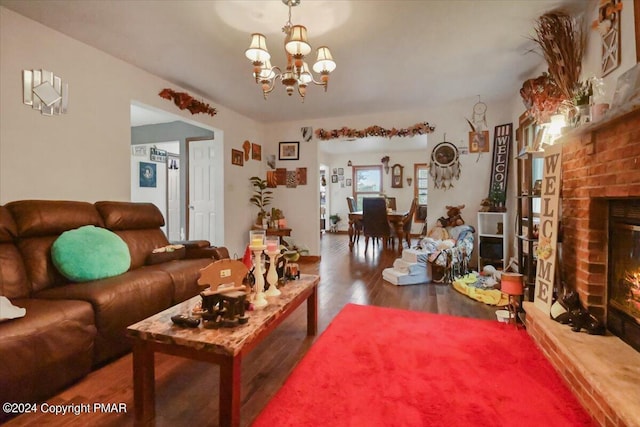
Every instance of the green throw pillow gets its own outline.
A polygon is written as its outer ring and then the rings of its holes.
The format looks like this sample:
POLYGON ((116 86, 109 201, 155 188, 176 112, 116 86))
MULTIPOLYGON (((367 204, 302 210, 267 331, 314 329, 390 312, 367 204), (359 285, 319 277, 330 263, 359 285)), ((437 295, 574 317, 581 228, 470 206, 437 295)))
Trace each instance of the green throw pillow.
POLYGON ((128 247, 124 241, 115 233, 103 228, 88 225, 62 233, 53 243, 51 251, 53 263, 63 276, 73 281, 83 282, 116 276, 127 271, 130 267, 131 259, 128 247))

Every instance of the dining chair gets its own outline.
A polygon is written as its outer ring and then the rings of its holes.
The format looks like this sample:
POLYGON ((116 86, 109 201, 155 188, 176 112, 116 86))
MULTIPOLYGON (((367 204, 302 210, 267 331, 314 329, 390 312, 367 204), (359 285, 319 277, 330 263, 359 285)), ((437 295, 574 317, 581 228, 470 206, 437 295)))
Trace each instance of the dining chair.
POLYGON ((391 209, 391 210, 395 211, 397 210, 396 197, 386 197, 387 208, 391 209))
MULTIPOLYGON (((362 231, 363 229, 363 225, 361 220, 357 219, 358 220, 354 220, 353 227, 355 234, 354 238, 354 242, 358 242, 362 231)), ((351 197, 346 197, 348 205, 349 211, 349 212, 353 212, 357 211, 357 207, 356 203, 355 198, 350 196, 351 197)))
POLYGON ((363 198, 363 233, 365 237, 365 253, 367 252, 369 239, 371 236, 375 239, 382 238, 383 244, 383 248, 387 249, 387 242, 391 235, 391 230, 387 216, 387 208, 385 199, 381 197, 376 197, 372 198, 363 198))
MULTIPOLYGON (((415 212, 417 208, 417 198, 414 198, 411 203, 410 210, 404 215, 403 220, 403 230, 406 242, 408 247, 411 248, 411 237, 410 237, 413 220, 415 212)), ((399 241, 399 245, 402 246, 403 242, 399 241)))

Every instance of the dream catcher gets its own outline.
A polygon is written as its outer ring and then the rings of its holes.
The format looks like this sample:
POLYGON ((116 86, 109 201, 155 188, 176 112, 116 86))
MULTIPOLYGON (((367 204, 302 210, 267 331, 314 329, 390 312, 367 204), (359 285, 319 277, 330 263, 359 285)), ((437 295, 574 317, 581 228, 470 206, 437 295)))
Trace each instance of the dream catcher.
POLYGON ((460 176, 461 165, 460 164, 458 148, 454 144, 444 141, 437 144, 434 148, 431 154, 431 161, 429 169, 429 173, 433 180, 435 189, 445 189, 452 188, 454 179, 458 180, 460 176))
POLYGON ((471 132, 469 132, 469 153, 476 153, 489 152, 489 133, 486 118, 487 105, 480 100, 480 96, 478 96, 478 101, 473 107, 472 119, 467 121, 471 128, 471 132))

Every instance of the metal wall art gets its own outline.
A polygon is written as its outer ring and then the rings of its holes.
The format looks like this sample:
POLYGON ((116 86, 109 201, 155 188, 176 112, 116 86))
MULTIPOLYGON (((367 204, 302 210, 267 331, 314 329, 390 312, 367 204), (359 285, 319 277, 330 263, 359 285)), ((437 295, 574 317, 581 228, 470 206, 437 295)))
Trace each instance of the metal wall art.
POLYGON ((51 116, 66 113, 68 105, 68 84, 62 82, 61 78, 53 74, 53 72, 46 70, 23 70, 23 103, 32 106, 33 109, 40 110, 43 115, 51 116))
POLYGON ((458 150, 455 145, 444 140, 435 146, 431 154, 431 161, 429 169, 430 176, 433 178, 435 188, 446 189, 453 187, 453 179, 459 180, 461 169, 458 150))

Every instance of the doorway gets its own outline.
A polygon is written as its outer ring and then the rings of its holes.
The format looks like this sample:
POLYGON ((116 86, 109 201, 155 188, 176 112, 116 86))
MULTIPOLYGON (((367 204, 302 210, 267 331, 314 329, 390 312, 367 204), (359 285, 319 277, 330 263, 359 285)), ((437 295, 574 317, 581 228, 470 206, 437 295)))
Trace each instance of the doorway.
POLYGON ((215 206, 211 215, 215 227, 208 227, 215 233, 191 233, 195 239, 209 240, 213 244, 222 245, 224 241, 224 199, 223 195, 224 165, 222 161, 223 132, 153 107, 132 100, 131 107, 131 142, 132 146, 131 191, 131 200, 151 202, 157 206, 165 219, 166 224, 163 230, 171 242, 192 238, 189 234, 189 182, 188 141, 203 140, 215 140, 215 155, 210 166, 213 171, 210 186, 214 198, 217 194, 215 206), (139 162, 156 164, 152 168, 159 174, 155 181, 156 187, 146 188, 145 190, 154 194, 153 200, 140 199, 134 194, 139 186, 139 162), (149 147, 161 148, 167 151, 166 161, 152 162, 149 147), (175 141, 175 148, 164 147, 162 141, 175 141), (144 151, 143 146, 148 147, 144 151))

